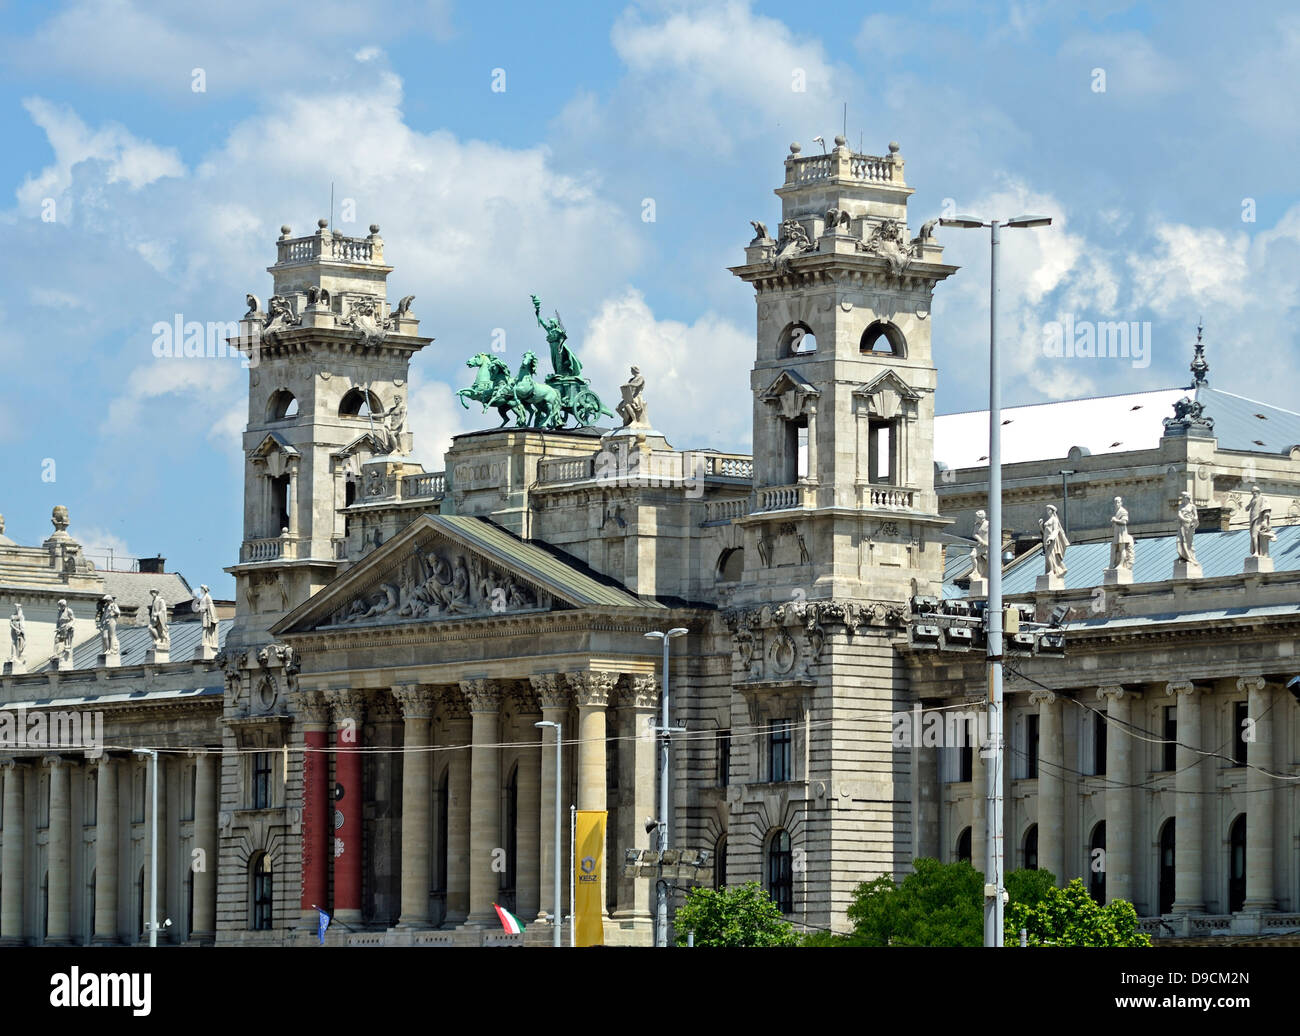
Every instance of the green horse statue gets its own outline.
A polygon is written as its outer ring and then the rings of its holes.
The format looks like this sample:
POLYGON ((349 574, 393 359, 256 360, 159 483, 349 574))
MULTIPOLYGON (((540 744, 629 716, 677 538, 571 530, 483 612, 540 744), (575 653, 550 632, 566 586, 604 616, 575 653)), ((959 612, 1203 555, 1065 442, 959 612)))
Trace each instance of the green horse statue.
POLYGON ((566 417, 559 392, 544 381, 536 377, 538 361, 536 354, 530 350, 524 354, 518 374, 511 387, 514 400, 531 412, 531 422, 520 419, 517 424, 522 427, 529 423, 536 428, 554 429, 564 423, 566 417))
POLYGON ((513 389, 514 380, 506 363, 497 357, 478 352, 466 362, 466 366, 478 369, 472 386, 457 391, 457 395, 463 407, 469 408, 466 398, 482 403, 482 413, 495 406, 502 418, 501 427, 505 426, 513 415, 520 427, 528 424, 528 412, 515 396, 513 389))

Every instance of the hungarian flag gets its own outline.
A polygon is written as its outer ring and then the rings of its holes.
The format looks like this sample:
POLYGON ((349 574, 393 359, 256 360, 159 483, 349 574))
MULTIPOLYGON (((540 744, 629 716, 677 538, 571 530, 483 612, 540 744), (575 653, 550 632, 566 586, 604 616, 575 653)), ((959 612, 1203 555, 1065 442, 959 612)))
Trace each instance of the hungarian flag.
POLYGON ((497 904, 493 903, 494 907, 505 931, 511 934, 519 934, 523 932, 525 926, 517 917, 497 904))

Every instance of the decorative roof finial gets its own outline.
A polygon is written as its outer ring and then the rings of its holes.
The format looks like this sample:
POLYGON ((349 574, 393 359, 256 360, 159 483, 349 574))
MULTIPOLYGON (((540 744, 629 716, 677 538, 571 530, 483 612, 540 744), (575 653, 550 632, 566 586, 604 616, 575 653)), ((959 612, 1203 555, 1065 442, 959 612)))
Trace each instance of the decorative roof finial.
POLYGON ((1206 383, 1209 365, 1205 357, 1202 338, 1203 332, 1203 320, 1198 319, 1197 336, 1193 360, 1189 368, 1193 375, 1194 381, 1192 388, 1194 389, 1206 383))

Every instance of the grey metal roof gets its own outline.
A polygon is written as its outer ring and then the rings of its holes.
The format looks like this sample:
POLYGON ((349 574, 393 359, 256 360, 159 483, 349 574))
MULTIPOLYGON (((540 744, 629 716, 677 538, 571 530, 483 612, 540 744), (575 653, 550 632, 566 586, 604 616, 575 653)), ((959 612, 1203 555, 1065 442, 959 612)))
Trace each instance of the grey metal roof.
POLYGON ((1281 453, 1300 443, 1300 414, 1241 396, 1204 384, 1197 389, 1196 398, 1205 405, 1205 413, 1214 420, 1213 432, 1221 448, 1252 452, 1281 453))
POLYGON ((971 569, 970 553, 973 543, 947 543, 945 547, 945 560, 943 576, 943 598, 949 599, 966 597, 966 591, 955 585, 953 581, 966 575, 971 569))
POLYGON ((188 700, 224 696, 224 686, 219 684, 213 686, 145 691, 141 690, 90 695, 79 695, 59 696, 4 703, 5 710, 53 708, 86 705, 106 705, 121 703, 183 699, 188 700))
POLYGON ((608 585, 579 570, 536 545, 517 538, 488 520, 473 516, 430 514, 428 518, 436 526, 442 526, 450 533, 471 542, 475 547, 493 557, 502 565, 554 587, 578 605, 617 607, 664 608, 664 604, 651 598, 641 598, 620 587, 608 585))
MULTIPOLYGON (((167 623, 171 644, 169 654, 171 661, 189 661, 200 644, 202 639, 202 625, 199 621, 167 623)), ((145 663, 147 650, 153 645, 146 626, 118 626, 118 636, 122 666, 145 663)), ((94 636, 73 647, 73 668, 78 669, 93 669, 98 659, 101 642, 97 631, 94 636)), ((233 624, 233 619, 218 620, 218 648, 224 647, 226 637, 233 624)), ((48 662, 42 669, 49 670, 48 662)))
POLYGON ((1174 612, 1136 616, 1110 617, 1095 617, 1070 622, 1070 629, 1109 628, 1136 628, 1160 625, 1174 622, 1182 624, 1210 623, 1227 619, 1252 618, 1273 618, 1287 616, 1294 618, 1297 614, 1295 604, 1263 605, 1202 610, 1178 613, 1174 612))
POLYGON ((174 607, 178 604, 189 605, 193 598, 193 590, 180 573, 164 573, 158 574, 131 572, 101 571, 104 581, 104 593, 116 595, 119 608, 138 608, 149 603, 150 598, 149 589, 156 588, 169 606, 174 607))
MULTIPOLYGON (((1195 538, 1196 553, 1206 579, 1242 573, 1244 560, 1249 553, 1249 532, 1244 530, 1198 533, 1195 538)), ((1064 579, 1066 590, 1088 589, 1103 585, 1103 570, 1109 565, 1110 541, 1070 544, 1065 553, 1066 575, 1064 579)), ((1177 556, 1176 536, 1167 535, 1136 539, 1133 583, 1156 582, 1170 579, 1177 556)), ((1008 595, 1033 593, 1036 577, 1044 572, 1040 547, 1016 559, 1003 573, 1003 592, 1008 595)), ((1276 537, 1270 549, 1276 571, 1300 571, 1300 525, 1274 527, 1276 537)))

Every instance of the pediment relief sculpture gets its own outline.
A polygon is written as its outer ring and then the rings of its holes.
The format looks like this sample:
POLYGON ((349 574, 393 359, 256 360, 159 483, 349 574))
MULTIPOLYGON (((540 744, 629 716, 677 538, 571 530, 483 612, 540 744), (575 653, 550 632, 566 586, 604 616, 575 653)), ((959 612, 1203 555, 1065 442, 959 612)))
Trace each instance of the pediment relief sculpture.
POLYGON ((367 625, 417 620, 479 616, 551 609, 555 601, 550 593, 448 540, 435 540, 429 543, 415 544, 386 579, 349 599, 324 625, 367 625))

